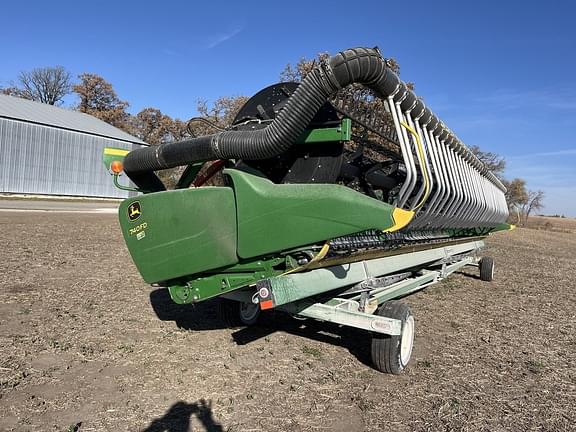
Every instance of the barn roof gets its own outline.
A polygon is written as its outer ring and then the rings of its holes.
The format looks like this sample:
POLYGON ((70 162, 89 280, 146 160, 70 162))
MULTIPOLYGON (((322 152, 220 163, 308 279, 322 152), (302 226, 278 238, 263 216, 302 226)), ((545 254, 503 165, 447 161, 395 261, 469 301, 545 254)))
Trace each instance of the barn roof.
POLYGON ((5 118, 38 124, 100 136, 116 140, 147 145, 143 141, 99 119, 87 114, 72 110, 10 96, 0 94, 0 118, 5 118))

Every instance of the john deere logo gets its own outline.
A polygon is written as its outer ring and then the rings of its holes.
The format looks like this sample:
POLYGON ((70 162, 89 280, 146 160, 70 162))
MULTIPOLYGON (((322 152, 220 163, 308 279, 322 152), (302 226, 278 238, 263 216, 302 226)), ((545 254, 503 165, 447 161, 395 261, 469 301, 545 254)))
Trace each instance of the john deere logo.
POLYGON ((128 216, 130 221, 134 221, 140 217, 141 215, 141 207, 139 201, 134 201, 136 202, 131 203, 128 208, 128 216))

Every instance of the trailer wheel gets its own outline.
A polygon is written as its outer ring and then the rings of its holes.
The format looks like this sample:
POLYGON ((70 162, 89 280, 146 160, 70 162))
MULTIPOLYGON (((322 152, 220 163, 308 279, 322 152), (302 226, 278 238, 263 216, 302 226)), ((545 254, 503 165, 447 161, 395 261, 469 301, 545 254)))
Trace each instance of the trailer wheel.
POLYGON ((484 257, 479 261, 480 280, 489 282, 494 279, 494 268, 495 266, 493 257, 484 257))
POLYGON ((387 373, 398 374, 404 370, 410 359, 413 345, 415 325, 414 318, 409 307, 405 304, 398 301, 388 301, 381 305, 376 313, 381 316, 397 319, 402 322, 402 326, 401 335, 395 336, 380 334, 374 334, 372 339, 371 356, 374 365, 379 371, 387 373))
POLYGON ((235 327, 244 325, 248 327, 257 323, 260 315, 260 309, 259 304, 247 303, 221 298, 218 304, 218 312, 220 317, 225 324, 230 327, 235 327))

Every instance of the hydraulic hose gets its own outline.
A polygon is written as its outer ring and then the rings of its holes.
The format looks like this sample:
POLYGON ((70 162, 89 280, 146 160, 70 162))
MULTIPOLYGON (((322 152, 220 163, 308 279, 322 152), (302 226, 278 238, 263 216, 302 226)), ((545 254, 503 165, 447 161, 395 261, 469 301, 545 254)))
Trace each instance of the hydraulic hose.
MULTIPOLYGON (((155 176, 154 171, 201 161, 220 159, 233 159, 256 160, 272 158, 287 151, 304 131, 322 105, 335 93, 342 88, 354 83, 363 85, 373 90, 377 96, 384 98, 396 90, 399 85, 404 85, 393 71, 387 67, 386 62, 377 48, 356 48, 343 51, 315 67, 306 77, 271 124, 263 129, 251 131, 226 131, 215 134, 157 146, 137 149, 129 153, 124 160, 124 170, 134 183, 143 190, 154 191, 164 190, 163 183, 155 176)), ((411 106, 417 98, 409 89, 408 94, 402 105, 411 106)))

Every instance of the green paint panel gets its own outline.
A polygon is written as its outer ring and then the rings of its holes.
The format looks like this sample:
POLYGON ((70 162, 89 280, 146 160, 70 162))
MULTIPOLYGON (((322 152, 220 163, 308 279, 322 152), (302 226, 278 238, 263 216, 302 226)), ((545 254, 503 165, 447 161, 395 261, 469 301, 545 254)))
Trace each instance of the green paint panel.
POLYGON ((331 184, 275 184, 264 178, 236 170, 229 169, 224 171, 232 180, 235 192, 238 217, 238 255, 243 259, 272 253, 370 229, 386 230, 395 225, 392 214, 394 207, 354 191, 344 186, 331 184))
POLYGON ((319 128, 306 130, 303 134, 297 141, 297 143, 306 144, 320 142, 347 141, 351 139, 351 119, 343 119, 340 126, 332 128, 319 128))
POLYGON ((234 194, 231 188, 221 187, 205 187, 152 193, 123 201, 119 209, 119 220, 127 246, 138 269, 146 282, 151 283, 163 281, 236 264, 238 260, 236 254, 236 214, 234 194))
POLYGON ((255 260, 251 262, 238 264, 224 269, 220 269, 219 273, 213 274, 207 274, 197 278, 191 278, 188 282, 182 281, 177 284, 169 286, 169 290, 172 300, 179 304, 184 304, 202 301, 246 286, 253 285, 260 280, 272 277, 279 274, 284 270, 276 270, 277 265, 285 269, 286 258, 274 258, 270 259, 255 260))

